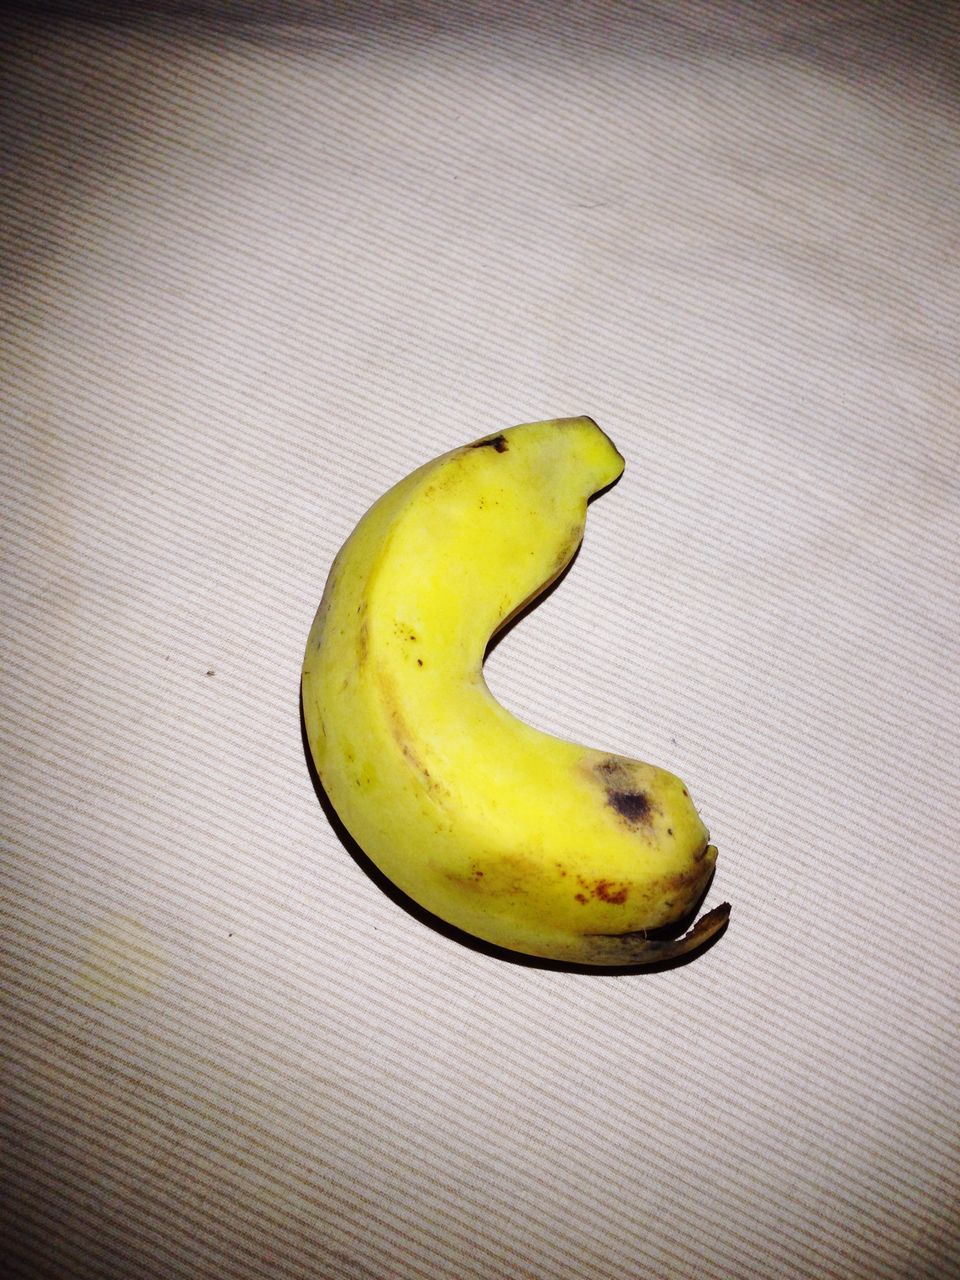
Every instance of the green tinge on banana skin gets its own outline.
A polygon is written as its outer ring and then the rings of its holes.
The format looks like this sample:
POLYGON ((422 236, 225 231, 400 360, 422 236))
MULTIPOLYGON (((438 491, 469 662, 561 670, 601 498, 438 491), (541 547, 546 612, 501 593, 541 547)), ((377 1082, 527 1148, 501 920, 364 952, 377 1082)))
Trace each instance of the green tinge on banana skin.
POLYGON ((624 459, 592 419, 583 417, 524 424, 483 438, 424 464, 383 495, 362 518, 334 561, 305 650, 301 701, 308 742, 324 790, 348 832, 388 881, 441 921, 499 948, 544 959, 604 968, 663 963, 698 951, 724 928, 731 910, 726 903, 710 911, 679 939, 664 932, 689 917, 712 878, 717 853, 685 787, 674 775, 643 762, 554 738, 517 719, 491 696, 481 670, 490 639, 563 572, 581 542, 589 498, 620 478, 624 459))

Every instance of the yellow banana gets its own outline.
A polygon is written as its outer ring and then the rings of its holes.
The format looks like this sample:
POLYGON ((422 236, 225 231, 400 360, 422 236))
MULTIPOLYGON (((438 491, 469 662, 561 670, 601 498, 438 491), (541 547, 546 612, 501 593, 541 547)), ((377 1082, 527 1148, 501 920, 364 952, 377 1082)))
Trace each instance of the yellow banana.
POLYGON ((520 721, 494 699, 483 678, 482 663, 492 635, 564 570, 581 542, 588 498, 620 477, 624 463, 614 445, 590 418, 580 417, 520 425, 445 454, 415 471, 383 495, 362 518, 333 563, 307 644, 302 674, 302 706, 309 745, 324 791, 352 837, 395 886, 441 920, 498 947, 529 955, 599 967, 667 960, 697 948, 726 924, 728 904, 709 912, 681 939, 647 934, 689 916, 711 877, 717 853, 684 786, 673 774, 639 761, 554 738, 520 721))

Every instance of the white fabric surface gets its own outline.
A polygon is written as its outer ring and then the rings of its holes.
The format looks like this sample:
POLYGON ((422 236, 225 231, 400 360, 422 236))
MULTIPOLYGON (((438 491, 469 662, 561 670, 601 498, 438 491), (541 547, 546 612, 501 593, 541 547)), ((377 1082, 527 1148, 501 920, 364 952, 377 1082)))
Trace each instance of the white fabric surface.
POLYGON ((3 382, 4 650, 4 1257, 15 1275, 60 1277, 429 1277, 547 1280, 626 1277, 941 1277, 958 1274, 958 471, 959 135, 956 6, 702 3, 328 6, 285 4, 47 6, 23 12, 4 40, 3 382), (368 504, 405 472, 444 449, 523 420, 591 413, 628 459, 623 481, 591 508, 584 548, 567 580, 490 657, 488 680, 507 705, 543 728, 672 767, 689 785, 721 853, 708 903, 733 902, 729 931, 695 963, 656 975, 601 977, 509 964, 436 934, 385 896, 343 849, 316 802, 297 721, 300 655, 332 556, 368 504))

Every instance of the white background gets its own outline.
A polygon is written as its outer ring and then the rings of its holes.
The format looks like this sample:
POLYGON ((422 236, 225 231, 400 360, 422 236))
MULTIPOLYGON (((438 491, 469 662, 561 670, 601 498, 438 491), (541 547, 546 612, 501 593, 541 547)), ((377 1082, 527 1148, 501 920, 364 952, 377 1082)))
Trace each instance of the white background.
POLYGON ((5 806, 5 1255, 22 1276, 456 1278, 945 1277, 957 1259, 958 582, 958 28, 953 5, 714 3, 328 6, 287 4, 32 6, 7 30, 3 119, 7 164, 2 225, 5 806), (721 853, 709 901, 734 904, 728 933, 695 963, 657 975, 600 977, 518 966, 458 945, 401 910, 355 864, 327 823, 307 774, 298 719, 299 660, 332 556, 370 501, 433 454, 520 421, 579 413, 594 415, 628 460, 621 483, 591 507, 585 546, 565 582, 491 655, 487 678, 504 703, 545 729, 669 766, 689 785, 721 853))

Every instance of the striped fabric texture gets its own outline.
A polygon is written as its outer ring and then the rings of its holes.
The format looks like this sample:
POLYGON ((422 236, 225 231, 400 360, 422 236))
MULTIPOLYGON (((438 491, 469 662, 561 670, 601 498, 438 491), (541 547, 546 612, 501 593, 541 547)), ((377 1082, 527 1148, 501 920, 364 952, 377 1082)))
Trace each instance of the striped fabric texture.
POLYGON ((1 1254, 6 1274, 55 1280, 769 1280, 934 1280, 960 1274, 958 1099, 960 363, 960 44, 956 6, 859 3, 296 3, 33 4, 4 21, 2 243, 3 801, 3 1117, 1 1254), (507 707, 545 730, 670 767, 688 784, 720 853, 707 905, 733 903, 728 932, 694 963, 652 974, 592 975, 508 962, 435 932, 380 890, 339 841, 316 798, 301 738, 297 689, 303 648, 332 558, 366 507, 397 479, 441 451, 518 422, 592 414, 627 458, 622 481, 591 506, 583 548, 567 578, 490 655, 487 681, 507 707))

